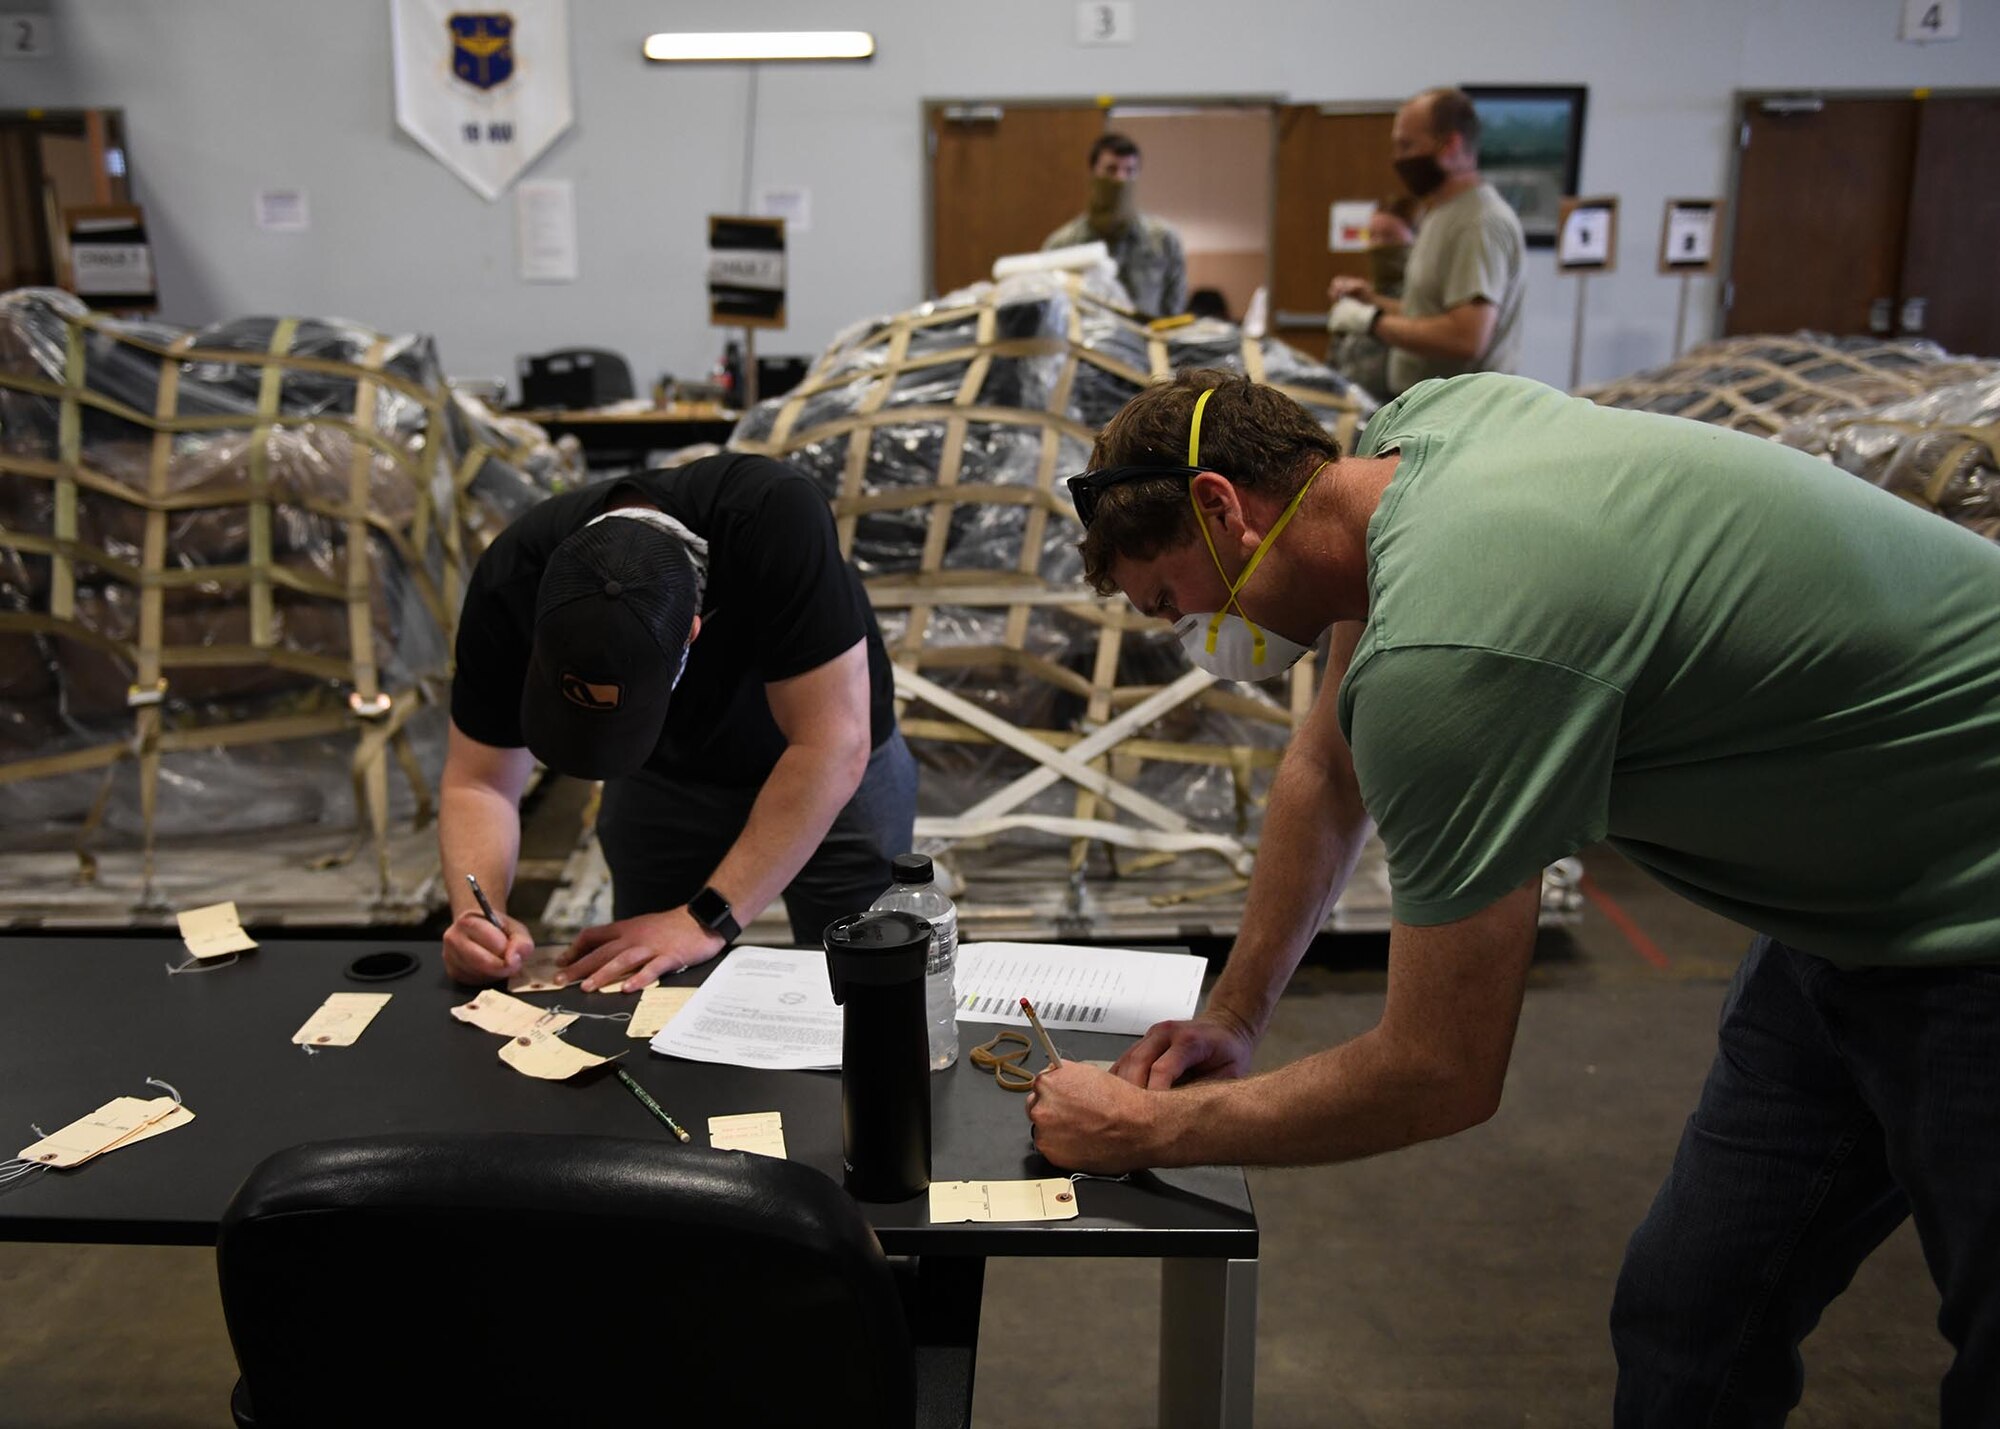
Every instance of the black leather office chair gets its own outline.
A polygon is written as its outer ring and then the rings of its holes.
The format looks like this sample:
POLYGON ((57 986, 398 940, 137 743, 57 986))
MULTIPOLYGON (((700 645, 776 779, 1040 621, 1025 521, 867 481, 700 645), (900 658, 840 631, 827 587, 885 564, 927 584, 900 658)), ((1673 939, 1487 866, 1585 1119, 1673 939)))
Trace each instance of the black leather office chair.
POLYGON ((902 1286, 853 1201, 813 1168, 770 1158, 611 1137, 490 1134, 380 1137, 298 1146, 264 1160, 239 1190, 221 1222, 217 1262, 225 1315, 242 1374, 232 1404, 238 1425, 269 1429, 370 1424, 589 1425, 670 1421, 690 1425, 964 1425, 969 1422, 978 1283, 973 1264, 971 1325, 947 1325, 946 1346, 912 1346, 902 1286))

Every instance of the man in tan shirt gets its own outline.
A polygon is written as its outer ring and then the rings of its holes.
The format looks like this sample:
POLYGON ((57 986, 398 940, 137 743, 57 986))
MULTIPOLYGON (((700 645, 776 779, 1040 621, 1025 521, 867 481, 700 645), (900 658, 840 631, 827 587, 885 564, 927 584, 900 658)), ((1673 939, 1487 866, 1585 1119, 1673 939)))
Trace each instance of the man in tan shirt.
POLYGON ((1422 380, 1477 371, 1512 372, 1518 357, 1524 239, 1516 214, 1478 172, 1479 121, 1470 98, 1458 89, 1433 89, 1412 98, 1395 116, 1391 139, 1396 171, 1424 208, 1400 300, 1379 294, 1361 278, 1340 277, 1329 288, 1334 304, 1328 326, 1334 334, 1368 333, 1390 348, 1388 392, 1396 395, 1422 380))

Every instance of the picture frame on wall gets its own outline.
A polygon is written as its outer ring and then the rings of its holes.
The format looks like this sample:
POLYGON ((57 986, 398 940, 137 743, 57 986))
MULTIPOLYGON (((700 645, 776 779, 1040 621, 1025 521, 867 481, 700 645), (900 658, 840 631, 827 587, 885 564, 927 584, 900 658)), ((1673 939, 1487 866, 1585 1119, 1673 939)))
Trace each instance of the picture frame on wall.
POLYGON ((1577 197, 1588 90, 1586 86, 1528 85, 1507 86, 1470 84, 1461 86, 1473 102, 1481 122, 1480 171, 1517 213, 1529 247, 1555 247, 1563 199, 1577 197))

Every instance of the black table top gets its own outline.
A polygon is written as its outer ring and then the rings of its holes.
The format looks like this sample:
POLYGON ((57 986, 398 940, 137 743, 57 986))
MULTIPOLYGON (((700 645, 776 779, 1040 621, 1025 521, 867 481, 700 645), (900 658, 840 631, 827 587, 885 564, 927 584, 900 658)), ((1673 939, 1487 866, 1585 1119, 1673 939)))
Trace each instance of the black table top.
MULTIPOLYGON (((665 1138, 669 1135, 614 1076, 591 1073, 571 1084, 535 1081, 498 1061, 499 1037, 451 1018, 447 1010, 473 996, 446 977, 435 942, 269 940, 220 970, 168 976, 186 952, 174 938, 109 936, 0 938, 7 1076, 0 1083, 0 1158, 36 1140, 30 1122, 52 1131, 120 1095, 159 1096, 148 1076, 174 1085, 197 1116, 189 1125, 66 1171, 40 1171, 0 1189, 0 1239, 211 1245, 228 1199, 264 1156, 301 1142, 394 1132, 534 1131, 665 1138), (330 992, 391 992, 392 998, 353 1046, 307 1053, 289 1039, 330 992), (354 957, 384 947, 418 954, 418 971, 382 985, 351 981, 343 972, 354 957)), ((888 1254, 1255 1257, 1258 1227, 1241 1169, 1210 1166, 1079 1183, 1079 1217, 1056 1223, 929 1225, 926 1197, 862 1206, 888 1254)), ((704 1146, 709 1115, 779 1110, 789 1158, 841 1177, 838 1073, 768 1072, 660 1057, 617 1022, 582 1019, 565 1030, 564 1039, 600 1055, 626 1051, 622 1065, 704 1146)), ((1014 1179, 1058 1174, 1031 1148, 1021 1094, 1007 1093, 965 1057, 933 1080, 934 1179, 1014 1179)), ((525 996, 528 1002, 590 1013, 631 1010, 638 996, 566 992, 525 996)), ((1131 1038, 1063 1031, 1065 1056, 1112 1058, 1131 1038)), ((974 1023, 961 1030, 966 1049, 991 1033, 974 1023)), ((699 982, 713 964, 670 981, 699 982)))

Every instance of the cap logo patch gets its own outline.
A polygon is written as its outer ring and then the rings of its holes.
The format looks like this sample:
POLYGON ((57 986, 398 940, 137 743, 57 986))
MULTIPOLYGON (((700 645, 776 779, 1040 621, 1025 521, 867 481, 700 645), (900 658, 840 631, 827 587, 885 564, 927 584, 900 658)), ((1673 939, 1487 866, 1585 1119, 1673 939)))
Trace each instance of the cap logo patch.
POLYGON ((589 710, 598 711, 616 710, 620 706, 622 698, 622 686, 615 683, 596 683, 588 681, 573 673, 563 672, 560 678, 561 694, 573 703, 589 710))

